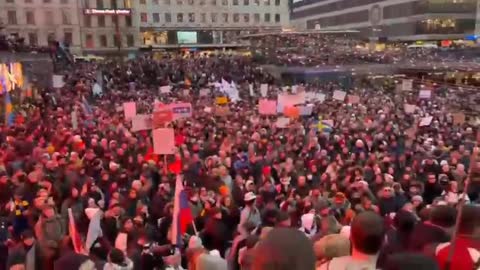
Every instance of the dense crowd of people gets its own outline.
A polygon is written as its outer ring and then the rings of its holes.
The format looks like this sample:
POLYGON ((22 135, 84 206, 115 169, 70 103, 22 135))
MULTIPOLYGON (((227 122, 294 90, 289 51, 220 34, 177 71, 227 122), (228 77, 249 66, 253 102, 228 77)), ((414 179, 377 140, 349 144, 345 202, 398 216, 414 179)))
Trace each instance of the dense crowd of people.
POLYGON ((360 102, 352 103, 332 99, 333 91, 341 88, 335 83, 321 85, 303 84, 304 91, 323 93, 327 97, 324 102, 310 101, 314 109, 310 115, 291 118, 287 126, 276 126, 277 116, 260 115, 258 109, 261 84, 270 84, 266 98, 275 99, 284 85, 267 74, 247 57, 218 56, 207 58, 175 58, 158 61, 145 57, 125 62, 79 63, 66 76, 63 88, 41 90, 17 110, 16 122, 0 128, 0 203, 1 269, 229 269, 234 270, 331 269, 476 269, 480 259, 478 235, 480 217, 478 205, 480 186, 476 124, 469 121, 458 123, 449 110, 451 103, 464 102, 436 92, 427 100, 419 100, 416 92, 397 92, 362 81, 346 92, 360 97, 360 102), (175 132, 175 155, 155 155, 150 129, 133 133, 131 119, 125 119, 121 104, 135 100, 138 113, 152 113, 155 105, 181 101, 192 103, 193 117, 176 120, 168 124, 175 132), (176 179, 183 180, 192 220, 180 242, 173 246, 172 225, 176 179), (224 95, 214 85, 223 79, 239 86, 239 100, 223 106, 222 114, 216 114, 215 98, 224 95), (98 71, 104 91, 94 92, 91 88, 99 82, 98 71), (171 93, 159 93, 158 87, 172 85, 171 93), (419 122, 426 116, 434 117, 430 124, 420 126, 419 122), (404 104, 415 104, 414 112, 405 112, 404 104), (210 93, 200 95, 201 89, 210 89, 210 93), (457 210, 462 212, 457 225, 457 210))

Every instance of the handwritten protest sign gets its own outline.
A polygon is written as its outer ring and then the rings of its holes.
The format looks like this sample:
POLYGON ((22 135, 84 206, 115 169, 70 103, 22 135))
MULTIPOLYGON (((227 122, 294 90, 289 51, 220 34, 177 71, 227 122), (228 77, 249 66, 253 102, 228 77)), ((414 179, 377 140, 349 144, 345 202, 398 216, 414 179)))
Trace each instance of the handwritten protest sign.
POLYGON ((217 97, 216 100, 216 104, 219 105, 224 105, 228 103, 228 98, 226 97, 217 97))
POLYGON ((132 119, 132 127, 131 131, 134 132, 142 131, 144 130, 148 130, 152 129, 152 115, 140 114, 139 115, 135 115, 132 119))
POLYGON ((333 94, 333 99, 335 100, 344 101, 347 94, 345 91, 335 90, 333 94))
POLYGON ((433 119, 433 117, 431 116, 426 117, 422 118, 419 124, 420 127, 429 126, 431 123, 433 119))
POLYGON ((159 128, 152 131, 153 140, 154 152, 156 154, 163 155, 174 154, 175 148, 174 134, 174 130, 171 128, 159 128))
POLYGON ((277 104, 275 100, 272 100, 262 99, 260 100, 259 101, 259 113, 262 115, 275 115, 277 112, 277 104))
POLYGON ((286 128, 290 122, 290 119, 286 117, 281 117, 279 118, 278 118, 276 123, 275 123, 277 128, 286 128))
POLYGON ((360 97, 357 95, 348 95, 348 103, 351 104, 358 104, 360 101, 360 97))
POLYGON ((136 114, 136 103, 134 102, 126 102, 122 104, 124 105, 123 106, 124 114, 125 119, 132 119, 136 114))
POLYGON ((261 94, 262 97, 266 97, 268 93, 268 86, 269 88, 268 84, 261 84, 260 90, 261 94))
POLYGON ((284 106, 293 106, 305 103, 306 96, 305 92, 301 92, 293 95, 285 94, 279 94, 277 98, 277 102, 278 104, 282 104, 284 106))
POLYGON ((403 79, 402 82, 402 91, 412 91, 413 87, 413 80, 411 79, 403 79))
POLYGON ((326 98, 326 95, 322 93, 316 92, 306 92, 306 101, 316 102, 314 101, 324 102, 326 98))
POLYGON ((301 106, 299 108, 301 117, 302 116, 308 116, 312 114, 313 110, 313 104, 307 104, 309 105, 301 106))
POLYGON ((52 75, 52 84, 54 88, 61 88, 65 85, 64 78, 62 75, 52 75))
POLYGON ((430 90, 420 90, 419 94, 419 98, 422 99, 430 99, 432 94, 432 91, 430 90))

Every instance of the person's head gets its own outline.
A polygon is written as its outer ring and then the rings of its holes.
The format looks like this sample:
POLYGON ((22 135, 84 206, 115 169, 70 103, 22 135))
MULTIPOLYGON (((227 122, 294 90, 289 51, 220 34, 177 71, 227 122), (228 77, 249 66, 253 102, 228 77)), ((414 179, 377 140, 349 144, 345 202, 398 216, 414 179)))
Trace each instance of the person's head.
POLYGON ((456 209, 454 207, 446 205, 437 205, 431 208, 430 217, 430 222, 435 225, 439 226, 446 229, 453 227, 455 224, 457 213, 456 209))
POLYGON ((393 197, 394 193, 394 189, 389 185, 385 186, 384 186, 382 190, 381 196, 384 198, 389 198, 393 197))
POLYGON ((253 254, 253 261, 252 270, 289 270, 293 269, 298 270, 310 270, 315 269, 315 257, 311 241, 299 230, 286 228, 276 228, 268 232, 268 233, 257 245, 253 254))
POLYGON ((291 227, 291 221, 290 217, 287 212, 281 211, 277 211, 276 222, 276 227, 280 227, 287 228, 291 227))
POLYGON ((382 246, 384 238, 385 231, 384 222, 382 218, 377 214, 369 211, 358 214, 353 220, 351 227, 351 239, 353 250, 368 255, 373 255, 377 254, 382 246))
POLYGON ((45 218, 53 218, 51 217, 55 216, 55 210, 53 206, 49 205, 44 205, 43 210, 42 208, 42 213, 45 218))
POLYGON ((123 223, 123 228, 126 232, 130 232, 133 231, 135 227, 134 228, 134 223, 132 219, 128 218, 129 219, 125 219, 123 223))
POLYGON ((427 182, 430 184, 435 184, 436 182, 436 178, 435 174, 428 174, 427 178, 427 182))
POLYGON ((299 187, 302 187, 306 185, 306 177, 304 176, 299 176, 297 181, 299 182, 297 183, 299 187))
POLYGON ((256 195, 252 192, 247 192, 249 193, 246 193, 244 197, 244 201, 246 205, 250 206, 254 205, 256 199, 256 195))
POLYGON ((462 215, 459 226, 459 234, 468 235, 475 235, 479 232, 480 226, 480 207, 476 205, 465 205, 462 211, 462 215))
POLYGON ((123 264, 125 261, 125 257, 124 253, 120 250, 116 248, 113 248, 110 252, 108 256, 108 261, 111 263, 119 265, 123 264))
POLYGON ((35 240, 34 234, 33 231, 26 229, 28 230, 23 231, 21 235, 21 239, 23 244, 28 247, 32 246, 35 240))
POLYGON ((351 246, 350 241, 347 237, 339 234, 331 234, 323 237, 319 240, 314 243, 314 249, 317 260, 333 259, 333 258, 350 255, 351 246))

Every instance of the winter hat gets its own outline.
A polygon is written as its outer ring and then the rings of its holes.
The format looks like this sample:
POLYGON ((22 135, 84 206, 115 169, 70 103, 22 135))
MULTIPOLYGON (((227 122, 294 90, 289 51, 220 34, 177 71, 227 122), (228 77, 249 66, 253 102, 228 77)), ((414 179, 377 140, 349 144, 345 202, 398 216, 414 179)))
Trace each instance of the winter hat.
POLYGON ((298 270, 310 270, 315 269, 315 256, 311 242, 303 233, 298 230, 289 228, 276 228, 269 232, 265 239, 259 242, 253 255, 253 269, 258 270, 289 270, 293 269, 298 270))
POLYGON ((303 215, 302 214, 301 220, 302 228, 303 228, 310 231, 313 228, 315 215, 312 213, 308 213, 303 215))

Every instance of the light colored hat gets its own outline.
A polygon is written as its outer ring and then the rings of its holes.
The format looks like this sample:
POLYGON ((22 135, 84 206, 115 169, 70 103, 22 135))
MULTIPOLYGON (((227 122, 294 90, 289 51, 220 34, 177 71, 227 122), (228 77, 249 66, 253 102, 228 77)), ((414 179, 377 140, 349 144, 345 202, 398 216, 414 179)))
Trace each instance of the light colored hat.
POLYGON ((340 234, 332 234, 323 237, 318 241, 314 242, 314 251, 317 259, 330 259, 343 256, 348 256, 350 253, 350 243, 349 239, 344 236, 340 234))
POLYGON ((414 201, 423 202, 423 197, 419 195, 414 195, 416 196, 413 196, 411 200, 412 202, 414 201))
POLYGON ((311 230, 313 228, 314 220, 315 215, 312 213, 308 213, 303 215, 302 214, 301 220, 303 229, 311 230))
POLYGON ((252 201, 256 199, 256 195, 252 192, 247 192, 249 193, 246 193, 244 197, 244 202, 245 200, 247 202, 252 201))

